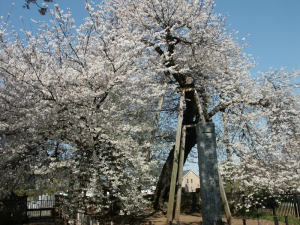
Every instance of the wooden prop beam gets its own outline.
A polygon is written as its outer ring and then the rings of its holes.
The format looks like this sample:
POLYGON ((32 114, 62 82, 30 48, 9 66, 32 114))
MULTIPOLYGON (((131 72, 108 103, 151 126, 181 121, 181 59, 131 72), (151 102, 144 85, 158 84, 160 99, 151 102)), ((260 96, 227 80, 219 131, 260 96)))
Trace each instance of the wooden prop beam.
POLYGON ((171 222, 173 219, 174 200, 175 194, 175 188, 177 176, 178 167, 179 157, 179 152, 181 135, 182 125, 183 110, 183 106, 185 95, 185 91, 182 91, 181 94, 180 102, 179 111, 178 121, 176 138, 174 154, 173 165, 171 181, 170 186, 169 198, 167 214, 167 222, 171 222))
POLYGON ((200 102, 197 91, 195 89, 194 94, 195 100, 197 105, 199 116, 200 114, 200 121, 206 122, 203 112, 202 107, 200 103, 200 102))
POLYGON ((176 221, 180 221, 180 210, 181 202, 182 184, 183 167, 184 161, 185 141, 186 137, 186 126, 184 126, 182 130, 181 142, 181 146, 179 160, 178 177, 177 194, 175 212, 175 219, 176 221))
POLYGON ((221 195, 222 202, 225 210, 227 221, 228 225, 231 225, 232 218, 230 210, 227 199, 225 191, 222 180, 220 173, 219 174, 219 183, 221 195))

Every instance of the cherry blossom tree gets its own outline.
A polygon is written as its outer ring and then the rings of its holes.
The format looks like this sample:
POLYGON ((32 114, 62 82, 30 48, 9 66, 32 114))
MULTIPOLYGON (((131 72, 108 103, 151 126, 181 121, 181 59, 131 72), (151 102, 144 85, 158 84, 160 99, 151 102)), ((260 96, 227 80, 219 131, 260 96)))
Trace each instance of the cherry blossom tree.
MULTIPOLYGON (((161 209, 169 191, 174 149, 170 141, 158 136, 172 136, 175 129, 169 126, 170 132, 166 135, 166 126, 160 122, 155 128, 156 108, 172 118, 177 118, 178 100, 177 88, 197 88, 205 121, 214 121, 217 127, 218 151, 220 159, 226 161, 219 167, 223 177, 230 181, 233 194, 235 182, 240 182, 240 188, 252 194, 259 189, 267 189, 271 192, 296 189, 300 179, 299 172, 299 95, 295 94, 297 84, 291 82, 293 78, 299 77, 299 70, 288 73, 281 69, 256 75, 250 74, 249 69, 255 66, 255 62, 242 52, 247 46, 244 42, 238 43, 234 36, 225 26, 225 16, 213 14, 214 0, 201 1, 171 0, 130 1, 126 0, 108 0, 98 5, 91 5, 86 0, 86 9, 90 15, 84 24, 76 29, 70 11, 64 14, 56 4, 56 10, 49 12, 53 15, 52 25, 41 24, 37 36, 25 31, 26 38, 21 40, 17 32, 8 33, 5 22, 1 28, 1 58, 0 62, 1 78, 1 131, 1 156, 6 159, 1 166, 2 170, 18 171, 26 166, 31 169, 8 176, 8 180, 14 181, 24 173, 34 170, 36 174, 51 173, 59 168, 68 171, 69 195, 73 197, 70 206, 70 218, 74 208, 85 210, 89 204, 97 205, 96 210, 100 211, 107 206, 106 190, 122 203, 121 212, 138 213, 146 207, 147 203, 142 197, 141 190, 148 189, 156 162, 152 159, 157 158, 161 151, 169 150, 168 154, 157 183, 154 198, 154 208, 161 209), (89 189, 94 193, 93 201, 86 196, 89 189), (160 110, 159 103, 163 95, 165 100, 160 110), (156 138, 152 136, 156 130, 156 138)), ((193 92, 186 92, 183 124, 194 124, 200 121, 193 92)), ((196 131, 188 128, 185 149, 185 160, 196 143, 196 131)), ((169 122, 175 122, 164 117, 169 122)))
MULTIPOLYGON (((46 15, 48 7, 49 6, 46 6, 44 2, 42 5, 42 6, 38 4, 37 0, 25 0, 25 5, 23 6, 24 10, 26 7, 26 9, 30 9, 30 4, 33 4, 37 6, 38 8, 39 13, 42 15, 46 15)), ((48 3, 50 2, 53 2, 53 0, 45 0, 43 1, 48 3)))
MULTIPOLYGON (((136 213, 146 208, 146 202, 143 198, 141 191, 147 188, 150 181, 148 169, 151 163, 145 163, 145 159, 142 154, 142 149, 148 146, 146 139, 138 142, 134 137, 149 127, 149 122, 144 116, 145 122, 141 120, 144 112, 152 108, 149 98, 156 98, 160 96, 160 92, 152 92, 157 89, 156 84, 152 84, 152 75, 145 76, 141 80, 135 73, 135 59, 132 54, 140 54, 127 51, 133 46, 119 47, 110 37, 100 34, 92 24, 90 20, 76 30, 70 12, 64 15, 56 5, 56 12, 51 12, 53 16, 52 27, 46 24, 40 24, 41 30, 37 36, 25 31, 26 38, 22 40, 14 30, 6 40, 5 23, 2 27, 1 43, 1 155, 3 159, 1 167, 2 171, 19 171, 7 177, 2 186, 3 191, 14 187, 12 183, 19 179, 27 173, 44 174, 62 170, 69 172, 68 187, 70 210, 75 207, 84 209, 87 205, 87 191, 91 189, 94 195, 107 191, 122 203, 122 210, 127 213, 136 213), (97 191, 89 185, 100 182, 97 191), (95 172, 102 175, 95 178, 95 172), (133 119, 140 122, 131 122, 133 119)), ((102 206, 107 208, 107 197, 103 196, 102 206)))

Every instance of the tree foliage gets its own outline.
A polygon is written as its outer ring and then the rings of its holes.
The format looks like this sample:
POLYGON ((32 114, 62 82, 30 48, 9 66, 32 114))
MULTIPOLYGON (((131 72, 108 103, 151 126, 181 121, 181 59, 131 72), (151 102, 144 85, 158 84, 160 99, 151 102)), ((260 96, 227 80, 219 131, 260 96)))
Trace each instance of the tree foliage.
MULTIPOLYGON (((67 177, 68 194, 72 196, 69 209, 84 208, 93 203, 98 211, 107 206, 107 190, 122 203, 122 212, 137 213, 145 209, 147 202, 143 199, 141 190, 148 189, 156 162, 145 160, 146 149, 152 147, 152 159, 159 158, 160 154, 171 147, 175 130, 161 123, 153 143, 149 142, 156 108, 160 97, 166 95, 162 111, 170 117, 168 123, 174 122, 171 118, 176 118, 178 103, 177 87, 197 87, 206 121, 214 121, 217 126, 218 150, 220 159, 227 161, 219 166, 224 178, 243 183, 239 186, 244 190, 256 191, 263 188, 272 191, 284 191, 297 188, 300 180, 299 171, 299 96, 295 92, 297 85, 291 82, 293 77, 299 77, 299 70, 288 73, 281 69, 256 75, 250 74, 249 69, 255 66, 255 62, 242 52, 247 44, 237 42, 233 33, 228 31, 225 26, 226 17, 213 13, 214 1, 158 0, 144 1, 108 0, 92 7, 86 0, 86 9, 90 15, 82 26, 76 27, 69 11, 64 14, 56 3, 51 25, 37 22, 41 26, 36 35, 26 31, 24 40, 15 32, 8 33, 6 22, 1 25, 0 66, 1 87, 0 92, 0 138, 1 170, 6 172, 1 182, 2 191, 13 187, 25 174, 50 174, 62 169, 67 177), (87 191, 92 191, 94 197, 87 199, 87 191), (168 84, 166 92, 163 87, 166 79, 168 84)), ((161 203, 168 190, 168 173, 172 160, 171 150, 156 187, 156 201, 161 203)), ((192 93, 187 93, 183 124, 195 123, 200 120, 192 93)), ((195 131, 191 130, 187 133, 186 157, 196 142, 195 131)))

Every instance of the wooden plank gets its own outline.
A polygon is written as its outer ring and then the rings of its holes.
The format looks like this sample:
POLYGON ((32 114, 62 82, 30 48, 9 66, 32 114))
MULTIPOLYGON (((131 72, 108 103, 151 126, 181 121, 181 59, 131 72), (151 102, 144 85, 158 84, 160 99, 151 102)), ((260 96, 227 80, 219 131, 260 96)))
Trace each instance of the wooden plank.
POLYGON ((219 174, 219 183, 221 195, 222 201, 225 211, 228 225, 231 225, 232 218, 230 210, 227 199, 223 184, 222 179, 220 173, 219 174))
POLYGON ((200 91, 200 88, 177 88, 177 91, 178 93, 184 91, 186 92, 197 91, 197 90, 200 91))
POLYGON ((175 220, 178 221, 180 220, 180 210, 181 202, 182 184, 182 176, 183 172, 184 156, 185 147, 186 131, 186 126, 184 126, 182 130, 181 142, 181 146, 179 158, 178 178, 177 193, 176 203, 175 212, 175 220))
POLYGON ((176 139, 174 153, 173 165, 172 172, 170 187, 169 198, 167 216, 167 222, 171 222, 173 219, 174 198, 175 196, 175 189, 177 174, 178 167, 179 153, 180 144, 182 125, 183 109, 183 105, 185 96, 185 92, 184 90, 181 94, 179 110, 178 122, 177 129, 176 139))
POLYGON ((206 122, 205 119, 203 112, 202 107, 200 103, 200 102, 197 91, 195 89, 194 94, 194 95, 196 103, 198 110, 198 112, 200 116, 200 121, 206 122))
POLYGON ((197 124, 191 124, 189 125, 185 125, 186 128, 195 128, 197 124))

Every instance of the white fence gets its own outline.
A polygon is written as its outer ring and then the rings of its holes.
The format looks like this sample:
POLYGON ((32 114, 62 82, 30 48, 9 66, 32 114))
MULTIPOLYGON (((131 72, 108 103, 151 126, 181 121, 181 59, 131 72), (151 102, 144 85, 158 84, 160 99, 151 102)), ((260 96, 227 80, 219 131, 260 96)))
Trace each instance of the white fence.
POLYGON ((77 213, 77 221, 76 225, 100 225, 100 222, 88 215, 86 215, 82 213, 77 213))
POLYGON ((29 198, 28 197, 27 204, 27 209, 34 209, 47 208, 54 207, 55 201, 55 197, 47 194, 46 195, 42 195, 37 198, 39 199, 33 200, 29 198))

